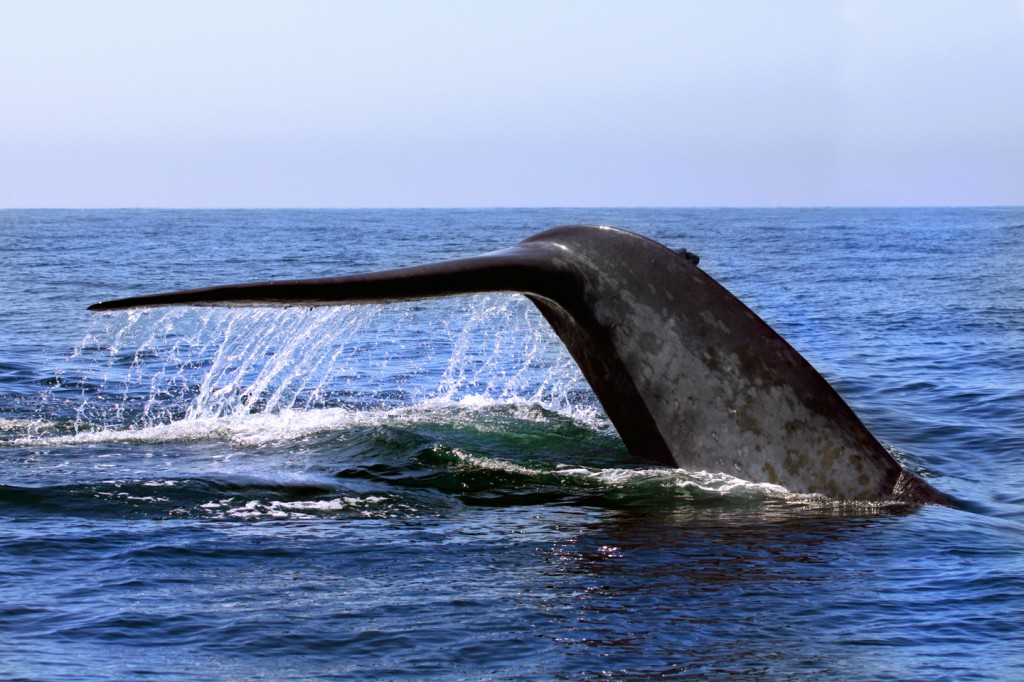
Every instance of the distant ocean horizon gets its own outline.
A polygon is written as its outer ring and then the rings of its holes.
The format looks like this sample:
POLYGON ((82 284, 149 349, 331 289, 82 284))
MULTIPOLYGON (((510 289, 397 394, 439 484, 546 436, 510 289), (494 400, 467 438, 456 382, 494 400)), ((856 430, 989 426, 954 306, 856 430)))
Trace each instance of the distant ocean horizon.
POLYGON ((575 206, 571 205, 559 206, 418 206, 294 206, 280 205, 260 207, 246 206, 175 206, 171 205, 135 206, 72 206, 62 207, 46 206, 0 207, 0 212, 9 211, 81 211, 104 212, 129 211, 172 211, 193 212, 216 211, 379 211, 383 212, 394 211, 551 211, 573 210, 578 211, 720 211, 788 211, 817 210, 848 211, 899 210, 987 210, 1015 210, 1024 208, 1024 204, 921 204, 835 205, 828 204, 786 205, 710 205, 648 205, 626 206, 616 205, 600 206, 575 206))
POLYGON ((1024 207, 546 208, 434 209, 1 209, 0 230, 0 678, 21 680, 162 678, 179 680, 345 679, 646 679, 650 678, 1010 680, 1024 674, 1024 207), (896 459, 954 498, 953 507, 845 503, 707 472, 658 467, 630 455, 570 357, 533 306, 519 295, 493 294, 393 304, 283 309, 190 308, 91 314, 86 306, 110 298, 234 282, 339 275, 469 256, 506 247, 551 226, 582 223, 619 226, 700 255, 700 265, 775 328, 825 376, 896 459))

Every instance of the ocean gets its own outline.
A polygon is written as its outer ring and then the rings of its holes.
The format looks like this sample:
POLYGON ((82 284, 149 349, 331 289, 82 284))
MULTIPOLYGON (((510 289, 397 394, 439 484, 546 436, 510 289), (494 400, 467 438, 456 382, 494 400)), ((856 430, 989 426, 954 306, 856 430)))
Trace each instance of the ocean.
POLYGON ((672 679, 1016 680, 1024 678, 1024 208, 835 209, 103 210, 2 210, 0 216, 0 675, 5 680, 672 679), (505 247, 549 227, 576 223, 614 225, 699 254, 701 266, 773 326, 826 377, 895 457, 953 499, 951 507, 839 502, 706 472, 664 468, 630 456, 570 357, 533 305, 518 295, 492 294, 382 305, 276 309, 175 308, 92 314, 87 305, 116 297, 242 281, 329 276, 470 256, 505 247))

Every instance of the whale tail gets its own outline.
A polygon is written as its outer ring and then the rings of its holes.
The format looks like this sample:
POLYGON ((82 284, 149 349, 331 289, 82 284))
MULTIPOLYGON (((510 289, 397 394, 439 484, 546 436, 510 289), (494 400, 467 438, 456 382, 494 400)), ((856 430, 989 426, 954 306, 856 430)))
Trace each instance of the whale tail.
POLYGON ((567 226, 542 232, 510 248, 475 257, 378 272, 325 278, 229 285, 113 300, 89 307, 96 311, 171 305, 304 306, 404 300, 484 292, 519 292, 531 299, 572 354, 631 453, 668 465, 728 473, 747 480, 778 484, 798 493, 818 493, 837 499, 946 503, 946 498, 920 478, 902 468, 875 439, 848 406, 812 366, 760 318, 696 265, 694 254, 676 252, 640 235, 607 227, 567 226))

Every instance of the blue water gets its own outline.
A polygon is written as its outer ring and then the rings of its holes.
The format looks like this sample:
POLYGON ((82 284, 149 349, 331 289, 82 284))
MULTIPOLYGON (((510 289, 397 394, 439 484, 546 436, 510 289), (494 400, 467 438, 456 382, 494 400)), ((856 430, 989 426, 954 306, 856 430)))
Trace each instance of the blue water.
POLYGON ((1024 678, 1024 208, 748 210, 625 209, 260 211, 0 211, 0 679, 628 679, 665 678, 1010 680, 1024 678), (894 455, 957 501, 955 507, 910 508, 834 502, 717 475, 660 468, 629 456, 575 366, 532 306, 514 295, 492 295, 390 305, 278 310, 171 309, 109 314, 87 313, 88 304, 113 297, 236 281, 334 275, 471 255, 509 245, 544 228, 578 222, 614 224, 699 253, 702 267, 763 316, 826 376, 894 455))

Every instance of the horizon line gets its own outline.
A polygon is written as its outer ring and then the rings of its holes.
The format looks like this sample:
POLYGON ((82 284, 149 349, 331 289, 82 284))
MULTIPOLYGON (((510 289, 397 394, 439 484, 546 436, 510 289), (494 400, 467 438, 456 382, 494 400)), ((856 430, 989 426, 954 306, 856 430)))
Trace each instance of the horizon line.
POLYGON ((256 206, 45 206, 0 207, 0 211, 132 211, 153 210, 176 211, 283 211, 288 210, 311 211, 355 211, 372 210, 412 211, 505 210, 809 210, 836 209, 848 210, 855 209, 873 210, 882 209, 945 209, 964 208, 1005 209, 1024 208, 1024 204, 897 204, 853 205, 831 204, 781 205, 709 205, 589 205, 545 206, 541 205, 521 206, 486 205, 474 206, 256 206))

